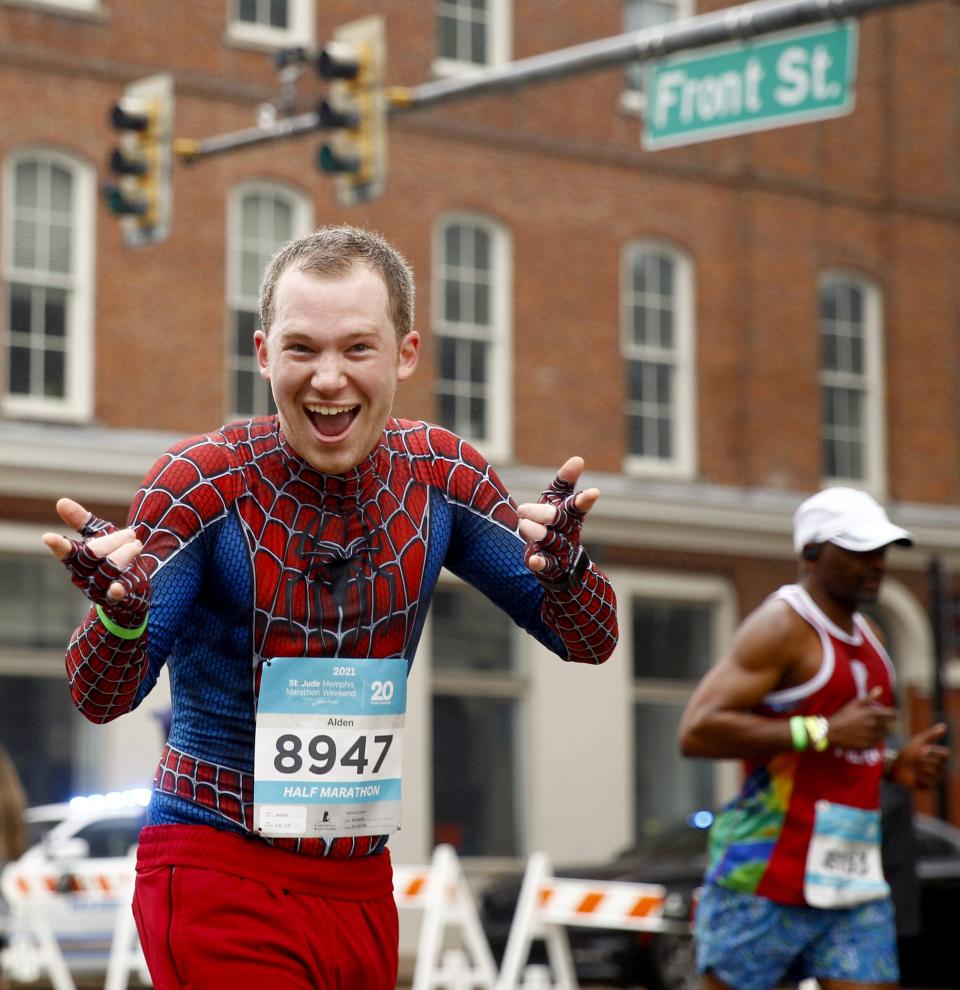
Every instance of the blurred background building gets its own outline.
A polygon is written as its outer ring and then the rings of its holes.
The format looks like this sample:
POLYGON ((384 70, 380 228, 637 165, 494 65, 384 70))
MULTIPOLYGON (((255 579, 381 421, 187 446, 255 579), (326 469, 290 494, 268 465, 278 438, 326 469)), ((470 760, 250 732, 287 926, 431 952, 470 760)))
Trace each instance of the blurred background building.
MULTIPOLYGON (((952 577, 960 558, 960 6, 935 0, 861 18, 855 110, 846 117, 654 152, 640 150, 645 82, 634 64, 392 117, 386 194, 370 203, 341 208, 315 159, 320 133, 173 166, 173 220, 166 240, 129 248, 98 193, 116 137, 107 114, 128 83, 164 71, 174 76, 176 136, 202 138, 254 126, 281 93, 274 55, 294 45, 315 53, 339 25, 368 13, 386 16, 388 83, 413 85, 724 6, 708 0, 342 0, 0 0, 0 226, 0 741, 12 751, 33 803, 149 782, 162 742, 163 685, 135 714, 101 729, 72 712, 63 674, 62 651, 84 605, 39 541, 57 523, 54 500, 67 494, 119 523, 145 471, 173 439, 271 408, 252 349, 261 269, 279 244, 320 224, 346 222, 378 228, 412 260, 420 284, 416 323, 424 338, 420 371, 401 390, 397 414, 446 424, 473 440, 492 460, 519 501, 536 496, 566 457, 579 452, 603 495, 584 532, 590 551, 612 578, 620 601, 622 639, 616 657, 600 671, 561 664, 455 579, 440 586, 412 674, 405 780, 405 831, 392 843, 398 860, 425 862, 435 841, 451 842, 479 870, 546 848, 556 860, 600 858, 729 793, 737 768, 681 760, 675 742, 676 721, 693 684, 723 650, 739 618, 797 572, 790 536, 792 510, 826 483, 869 489, 919 541, 913 550, 894 549, 877 614, 899 667, 903 728, 927 724, 937 706, 958 717, 952 577), (931 621, 931 564, 944 571, 944 638, 931 621)), ((324 88, 310 68, 296 81, 296 107, 311 110, 324 88)), ((960 822, 960 779, 949 783, 953 817, 960 822)))

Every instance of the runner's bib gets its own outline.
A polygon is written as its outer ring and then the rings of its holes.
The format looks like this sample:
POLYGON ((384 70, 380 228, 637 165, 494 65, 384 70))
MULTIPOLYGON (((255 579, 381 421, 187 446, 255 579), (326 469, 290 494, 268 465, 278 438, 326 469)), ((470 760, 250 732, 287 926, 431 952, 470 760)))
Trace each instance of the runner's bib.
POLYGON ((390 833, 400 828, 402 741, 406 704, 407 662, 403 659, 297 658, 276 658, 263 663, 256 724, 254 771, 254 826, 264 836, 332 838, 390 833))
POLYGON ((849 807, 820 799, 815 806, 815 820, 807 857, 804 884, 804 898, 809 905, 820 908, 843 908, 889 896, 890 889, 883 876, 881 860, 881 829, 879 811, 849 807))

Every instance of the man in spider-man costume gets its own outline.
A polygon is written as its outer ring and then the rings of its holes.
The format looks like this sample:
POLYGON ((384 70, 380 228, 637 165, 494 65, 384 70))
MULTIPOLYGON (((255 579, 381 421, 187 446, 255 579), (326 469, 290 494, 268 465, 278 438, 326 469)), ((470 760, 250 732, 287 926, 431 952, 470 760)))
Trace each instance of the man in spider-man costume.
POLYGON ((433 589, 443 566, 478 588, 562 659, 598 665, 610 656, 617 642, 616 605, 609 583, 580 548, 579 527, 600 493, 574 490, 584 463, 571 457, 538 503, 515 506, 491 466, 467 443, 441 427, 389 417, 397 384, 413 374, 420 340, 413 328, 413 279, 406 261, 380 237, 352 227, 325 228, 282 249, 267 269, 261 296, 261 327, 254 337, 262 373, 271 385, 279 412, 182 441, 157 461, 134 500, 127 528, 117 530, 66 498, 57 503, 62 519, 81 533, 78 541, 47 533, 44 539, 94 605, 67 649, 67 668, 73 702, 93 722, 106 722, 138 706, 167 664, 172 694, 172 721, 138 855, 135 913, 154 984, 164 988, 394 988, 397 968, 397 920, 386 835, 261 837, 254 818, 254 747, 262 676, 274 658, 323 658, 342 662, 413 661, 433 589))

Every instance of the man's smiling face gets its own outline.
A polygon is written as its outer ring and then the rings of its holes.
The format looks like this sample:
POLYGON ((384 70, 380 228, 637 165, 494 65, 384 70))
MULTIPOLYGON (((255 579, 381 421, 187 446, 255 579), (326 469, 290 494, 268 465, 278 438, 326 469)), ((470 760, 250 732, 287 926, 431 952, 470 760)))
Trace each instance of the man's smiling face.
POLYGON ((378 442, 392 407, 397 384, 411 375, 417 363, 420 336, 413 330, 399 343, 389 312, 387 289, 380 275, 366 264, 358 263, 343 277, 326 277, 288 268, 276 284, 273 324, 267 333, 259 329, 254 337, 262 376, 270 382, 286 440, 312 468, 327 474, 344 474, 362 462, 378 442))

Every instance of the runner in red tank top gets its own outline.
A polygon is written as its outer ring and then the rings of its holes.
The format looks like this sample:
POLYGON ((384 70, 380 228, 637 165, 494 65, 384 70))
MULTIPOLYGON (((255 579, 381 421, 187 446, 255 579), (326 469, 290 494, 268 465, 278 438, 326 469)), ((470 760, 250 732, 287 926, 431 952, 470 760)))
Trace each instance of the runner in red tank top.
POLYGON ((780 588, 741 624, 730 650, 695 689, 679 729, 685 756, 744 759, 747 771, 741 791, 716 818, 711 834, 710 864, 697 915, 698 962, 705 990, 770 990, 785 979, 815 977, 826 990, 839 990, 840 984, 876 987, 897 985, 898 972, 892 907, 880 860, 879 784, 883 773, 910 787, 932 787, 942 775, 948 751, 937 743, 946 730, 940 724, 914 736, 895 759, 885 761, 884 739, 895 716, 892 664, 858 607, 876 601, 884 571, 886 549, 891 543, 912 544, 912 535, 891 523, 882 508, 865 492, 832 487, 801 504, 794 518, 794 543, 801 560, 800 583, 780 588))

